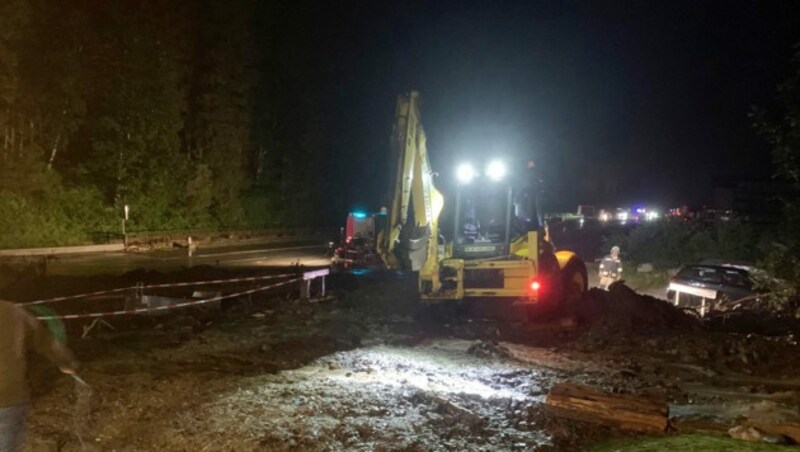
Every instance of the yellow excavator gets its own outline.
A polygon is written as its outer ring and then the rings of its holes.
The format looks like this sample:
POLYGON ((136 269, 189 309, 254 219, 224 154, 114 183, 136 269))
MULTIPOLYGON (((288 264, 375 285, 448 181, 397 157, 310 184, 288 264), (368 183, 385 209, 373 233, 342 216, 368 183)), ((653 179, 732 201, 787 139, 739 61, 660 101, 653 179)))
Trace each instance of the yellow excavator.
POLYGON ((389 269, 419 271, 419 290, 423 302, 432 303, 469 298, 505 299, 529 306, 531 315, 577 300, 586 292, 588 283, 585 264, 574 252, 555 250, 543 221, 539 201, 541 183, 533 162, 527 162, 508 168, 500 160, 489 160, 484 172, 477 171, 469 162, 458 166, 456 173, 458 183, 453 204, 447 209, 453 213, 452 228, 440 229, 440 221, 445 205, 444 196, 435 188, 426 146, 426 137, 421 121, 418 92, 413 91, 398 98, 391 142, 392 150, 397 159, 397 167, 388 219, 377 237, 377 251, 389 269))

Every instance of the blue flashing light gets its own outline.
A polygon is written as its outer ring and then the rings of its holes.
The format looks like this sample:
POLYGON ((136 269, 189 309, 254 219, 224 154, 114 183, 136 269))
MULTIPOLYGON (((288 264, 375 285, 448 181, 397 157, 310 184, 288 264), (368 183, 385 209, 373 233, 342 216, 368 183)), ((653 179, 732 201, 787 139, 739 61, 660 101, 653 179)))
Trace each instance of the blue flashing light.
POLYGON ((359 219, 365 219, 367 216, 368 215, 364 212, 360 211, 357 211, 352 213, 353 217, 359 219))

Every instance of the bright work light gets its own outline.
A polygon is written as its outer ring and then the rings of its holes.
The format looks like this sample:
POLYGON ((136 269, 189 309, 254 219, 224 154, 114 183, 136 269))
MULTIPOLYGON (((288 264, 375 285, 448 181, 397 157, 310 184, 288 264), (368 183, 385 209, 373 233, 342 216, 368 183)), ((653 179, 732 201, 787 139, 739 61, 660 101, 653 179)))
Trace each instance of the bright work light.
POLYGON ((500 161, 496 160, 491 162, 488 166, 486 171, 486 175, 491 179, 495 181, 499 181, 504 177, 506 173, 506 169, 505 165, 500 161))
POLYGON ((468 163, 464 163, 459 165, 457 169, 456 174, 458 181, 463 184, 469 184, 476 175, 474 168, 468 163))

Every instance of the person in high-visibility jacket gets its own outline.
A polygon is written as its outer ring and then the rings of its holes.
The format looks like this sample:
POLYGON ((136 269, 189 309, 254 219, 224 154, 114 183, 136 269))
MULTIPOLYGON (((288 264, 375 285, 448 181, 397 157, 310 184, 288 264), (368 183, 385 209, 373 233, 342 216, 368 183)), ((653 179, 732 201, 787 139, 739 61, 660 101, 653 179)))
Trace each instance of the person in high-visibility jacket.
POLYGON ((618 246, 613 246, 610 252, 601 262, 599 268, 599 273, 600 281, 599 286, 601 289, 608 290, 608 287, 613 283, 620 280, 622 276, 623 268, 621 260, 619 259, 620 249, 618 246))

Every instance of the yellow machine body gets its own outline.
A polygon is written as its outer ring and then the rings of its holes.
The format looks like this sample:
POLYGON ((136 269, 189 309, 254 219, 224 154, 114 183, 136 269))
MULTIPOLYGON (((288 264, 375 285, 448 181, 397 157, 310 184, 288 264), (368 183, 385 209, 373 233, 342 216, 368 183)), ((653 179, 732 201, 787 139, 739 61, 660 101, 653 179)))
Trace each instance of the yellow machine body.
MULTIPOLYGON (((433 183, 433 175, 428 158, 425 135, 421 121, 418 92, 399 96, 396 109, 396 121, 393 132, 392 145, 398 161, 393 190, 389 220, 378 236, 378 252, 389 269, 418 271, 420 294, 424 301, 460 300, 468 297, 511 298, 535 303, 539 301, 540 294, 531 287, 536 280, 552 291, 556 285, 561 286, 558 272, 577 259, 573 252, 552 253, 547 232, 531 231, 508 244, 509 255, 502 258, 480 259, 453 258, 454 243, 439 243, 439 218, 444 206, 444 199, 433 183), (402 259, 397 256, 403 238, 404 227, 418 232, 403 252, 402 259), (491 279, 491 284, 483 282, 491 279)), ((585 266, 580 262, 583 272, 585 280, 585 266)))

